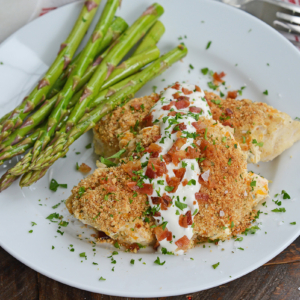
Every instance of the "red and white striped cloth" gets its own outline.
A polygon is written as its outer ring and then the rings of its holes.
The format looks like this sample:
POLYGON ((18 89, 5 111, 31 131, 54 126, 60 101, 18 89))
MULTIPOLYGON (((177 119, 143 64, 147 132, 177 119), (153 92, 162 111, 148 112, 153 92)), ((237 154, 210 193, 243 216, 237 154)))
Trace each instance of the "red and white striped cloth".
MULTIPOLYGON (((39 16, 41 16, 61 6, 68 4, 72 2, 81 1, 79 0, 8 0, 4 2, 5 9, 0 10, 0 43, 7 37, 19 28, 39 16)), ((289 33, 282 33, 285 37, 292 41, 300 43, 300 35, 289 33)), ((300 6, 300 0, 282 0, 282 1, 300 6)), ((298 47, 300 51, 300 44, 298 47)))

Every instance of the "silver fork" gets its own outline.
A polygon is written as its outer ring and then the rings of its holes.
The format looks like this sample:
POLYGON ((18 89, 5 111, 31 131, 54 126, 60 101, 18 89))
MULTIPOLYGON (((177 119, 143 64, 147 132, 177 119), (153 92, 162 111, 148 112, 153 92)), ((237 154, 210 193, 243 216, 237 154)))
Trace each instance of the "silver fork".
POLYGON ((280 1, 270 0, 222 0, 222 2, 236 7, 241 9, 255 16, 268 24, 277 30, 281 33, 295 45, 299 47, 300 45, 300 6, 298 6, 280 1))

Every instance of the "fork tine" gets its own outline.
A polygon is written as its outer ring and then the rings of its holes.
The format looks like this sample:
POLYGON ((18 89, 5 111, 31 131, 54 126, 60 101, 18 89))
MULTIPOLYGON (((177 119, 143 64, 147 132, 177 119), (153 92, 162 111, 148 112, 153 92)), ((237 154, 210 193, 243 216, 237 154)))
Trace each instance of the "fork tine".
POLYGON ((272 4, 274 4, 285 9, 289 10, 293 13, 300 13, 300 7, 295 5, 296 4, 287 3, 280 1, 276 0, 278 1, 270 0, 264 0, 264 2, 268 2, 272 4))
POLYGON ((273 23, 275 27, 276 25, 289 31, 290 32, 295 32, 300 33, 300 26, 291 24, 290 23, 282 22, 277 20, 276 19, 273 23))
POLYGON ((285 20, 291 23, 294 23, 300 25, 300 17, 296 16, 294 16, 280 12, 277 12, 276 15, 277 18, 285 20))

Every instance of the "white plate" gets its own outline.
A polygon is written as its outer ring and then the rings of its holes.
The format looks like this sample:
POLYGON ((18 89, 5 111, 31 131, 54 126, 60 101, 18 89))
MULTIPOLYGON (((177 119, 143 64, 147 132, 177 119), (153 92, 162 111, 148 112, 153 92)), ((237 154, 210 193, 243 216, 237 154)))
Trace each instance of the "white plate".
MULTIPOLYGON (((79 222, 70 222, 62 237, 57 231, 57 225, 45 219, 50 213, 57 212, 72 220, 63 205, 54 210, 50 207, 69 196, 71 188, 83 177, 75 169, 75 162, 84 162, 93 166, 96 158, 92 153, 92 149, 86 150, 85 146, 91 141, 91 132, 78 140, 71 148, 67 158, 59 160, 52 169, 53 177, 60 183, 68 183, 68 190, 60 189, 55 193, 48 189, 49 179, 48 175, 32 187, 20 189, 16 183, 0 195, 0 242, 2 247, 19 260, 42 274, 66 284, 89 291, 119 296, 136 297, 159 297, 190 293, 220 285, 237 278, 257 268, 282 251, 300 234, 300 208, 299 201, 282 200, 287 213, 272 213, 275 206, 269 198, 268 205, 259 209, 270 214, 260 216, 261 228, 255 235, 246 236, 239 245, 244 251, 235 249, 232 241, 227 241, 221 248, 212 244, 196 248, 181 257, 158 256, 166 262, 162 267, 153 263, 157 256, 151 249, 135 254, 120 252, 115 257, 117 263, 112 265, 110 259, 111 249, 104 245, 97 245, 94 252, 92 245, 84 238, 80 241, 76 235, 84 232, 90 239, 91 230, 80 227, 79 222), (87 260, 78 257, 81 252, 86 252, 87 260), (74 246, 75 252, 69 252, 70 244, 74 246), (220 261, 217 270, 211 267, 220 261), (298 221, 296 227, 288 223, 298 221), (135 265, 130 264, 130 259, 135 259, 135 265), (37 226, 32 227, 30 222, 36 222, 37 226), (98 281, 101 276, 107 281, 98 281), (76 156, 75 151, 82 153, 76 156)), ((294 117, 300 116, 299 85, 300 56, 298 51, 278 33, 257 19, 241 11, 216 2, 192 0, 187 1, 161 0, 166 12, 162 18, 167 30, 159 45, 163 52, 173 47, 179 42, 178 37, 188 35, 184 41, 189 49, 188 57, 142 89, 138 95, 150 94, 153 84, 160 90, 169 83, 188 80, 206 88, 207 77, 201 74, 200 69, 206 67, 219 72, 227 72, 226 80, 234 90, 246 85, 242 95, 253 100, 266 102, 294 117), (205 50, 208 41, 212 41, 210 48, 205 50), (269 96, 261 94, 268 88, 269 96), (195 68, 189 72, 189 64, 195 68)), ((61 42, 67 35, 81 8, 81 4, 76 3, 54 11, 24 27, 6 41, 0 49, 0 64, 1 116, 22 99, 53 60, 61 42)), ((260 163, 260 167, 250 165, 249 169, 260 173, 273 182, 270 186, 270 196, 284 189, 294 198, 299 198, 300 190, 299 186, 300 142, 270 163, 260 163)), ((118 14, 132 23, 152 1, 128 0, 122 2, 122 7, 118 14)), ((12 165, 15 160, 0 167, 1 174, 12 165)))

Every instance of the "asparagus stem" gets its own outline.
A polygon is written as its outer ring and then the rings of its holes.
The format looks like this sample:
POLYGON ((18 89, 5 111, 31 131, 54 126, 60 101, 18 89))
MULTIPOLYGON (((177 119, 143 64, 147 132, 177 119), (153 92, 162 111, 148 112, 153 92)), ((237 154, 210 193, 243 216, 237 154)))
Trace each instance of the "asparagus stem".
POLYGON ((87 44, 80 55, 77 65, 70 75, 62 91, 58 95, 53 97, 50 101, 54 98, 56 99, 55 106, 48 119, 47 130, 42 133, 40 137, 35 143, 32 150, 28 153, 25 156, 17 165, 10 170, 10 173, 14 175, 19 175, 27 171, 31 164, 40 153, 47 145, 50 141, 56 129, 58 123, 61 119, 66 111, 69 102, 75 91, 76 86, 89 65, 93 60, 104 37, 119 5, 119 0, 107 0, 105 7, 93 33, 87 44))
POLYGON ((61 48, 54 62, 39 83, 30 94, 19 106, 12 111, 9 117, 2 125, 3 125, 0 135, 0 141, 7 137, 12 131, 22 125, 23 121, 28 114, 31 113, 38 104, 44 101, 48 92, 63 70, 67 67, 89 26, 96 12, 96 8, 101 0, 90 0, 85 2, 82 10, 74 26, 72 31, 64 43, 61 44, 61 48))
MULTIPOLYGON (((25 138, 16 144, 12 146, 12 145, 5 148, 0 154, 0 165, 1 165, 7 160, 15 156, 22 154, 33 146, 35 141, 39 138, 43 131, 46 131, 47 127, 47 123, 45 123, 45 124, 39 127, 29 135, 25 138)), ((62 121, 58 124, 57 129, 60 130, 65 124, 67 120, 70 113, 70 110, 68 110, 62 121)))
POLYGON ((110 75, 113 70, 119 63, 122 59, 136 43, 163 13, 164 12, 163 7, 156 3, 151 6, 135 21, 133 25, 126 30, 116 41, 115 44, 102 61, 89 81, 84 89, 79 101, 76 103, 75 107, 72 111, 68 121, 66 130, 69 131, 75 124, 74 120, 78 119, 78 115, 82 115, 82 113, 95 96, 98 94, 104 82, 110 75))
MULTIPOLYGON (((116 17, 113 21, 106 34, 104 37, 96 55, 97 56, 99 55, 109 47, 109 45, 113 43, 128 27, 128 25, 125 20, 120 17, 116 17)), ((80 54, 80 52, 72 61, 69 65, 67 69, 62 73, 56 81, 52 88, 49 92, 47 96, 48 100, 54 96, 60 91, 61 91, 67 80, 67 79, 71 72, 75 67, 78 61, 80 54)), ((83 76, 84 77, 80 80, 82 81, 87 77, 83 76)), ((82 88, 82 83, 81 86, 82 88)))
POLYGON ((136 49, 133 55, 134 56, 139 54, 150 48, 151 48, 156 45, 164 33, 165 32, 165 28, 162 22, 161 21, 157 21, 152 27, 149 31, 136 49))
POLYGON ((171 65, 182 58, 187 55, 187 48, 181 45, 164 55, 139 73, 133 76, 132 85, 128 85, 123 89, 121 89, 112 96, 104 101, 99 105, 89 114, 82 119, 72 130, 67 133, 62 134, 56 142, 41 153, 34 168, 36 171, 29 180, 28 176, 22 178, 19 186, 26 186, 30 185, 36 181, 36 178, 41 178, 39 174, 38 169, 43 170, 50 167, 55 161, 66 154, 71 144, 87 131, 95 126, 98 121, 107 114, 111 112, 115 107, 131 99, 138 90, 150 80, 159 75, 163 72, 171 65))

